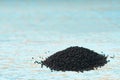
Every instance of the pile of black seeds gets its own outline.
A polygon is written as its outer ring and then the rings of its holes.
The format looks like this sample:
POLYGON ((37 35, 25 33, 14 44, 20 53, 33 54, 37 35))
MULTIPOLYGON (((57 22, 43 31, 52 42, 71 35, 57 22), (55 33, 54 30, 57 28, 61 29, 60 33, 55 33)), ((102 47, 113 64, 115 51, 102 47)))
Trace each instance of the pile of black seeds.
POLYGON ((92 50, 90 50, 86 48, 76 46, 74 47, 70 47, 64 50, 57 52, 44 60, 45 61, 41 61, 41 65, 43 66, 44 64, 47 68, 48 66, 51 70, 60 71, 75 71, 79 72, 79 71, 81 72, 91 70, 97 69, 97 68, 105 65, 108 61, 107 62, 107 57, 105 55, 99 54, 95 52, 92 50))

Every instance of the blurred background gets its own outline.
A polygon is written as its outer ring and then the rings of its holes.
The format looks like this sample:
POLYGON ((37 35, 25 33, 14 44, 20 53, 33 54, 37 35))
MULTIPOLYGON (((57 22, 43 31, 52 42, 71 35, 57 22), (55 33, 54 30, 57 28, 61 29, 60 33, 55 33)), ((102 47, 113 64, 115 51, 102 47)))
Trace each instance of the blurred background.
POLYGON ((67 80, 94 80, 92 79, 101 80, 119 80, 120 68, 119 70, 120 64, 120 9, 120 1, 118 0, 0 0, 0 73, 0 80, 48 80, 52 79, 67 80), (35 59, 36 60, 41 60, 38 56, 46 57, 58 51, 66 48, 70 46, 81 46, 86 47, 95 51, 101 53, 102 50, 105 55, 109 55, 111 56, 115 55, 115 59, 112 59, 110 63, 108 63, 105 67, 101 68, 98 70, 82 73, 70 72, 53 72, 51 73, 49 69, 45 68, 41 69, 39 64, 34 64, 35 59), (34 59, 31 58, 34 57, 34 59))

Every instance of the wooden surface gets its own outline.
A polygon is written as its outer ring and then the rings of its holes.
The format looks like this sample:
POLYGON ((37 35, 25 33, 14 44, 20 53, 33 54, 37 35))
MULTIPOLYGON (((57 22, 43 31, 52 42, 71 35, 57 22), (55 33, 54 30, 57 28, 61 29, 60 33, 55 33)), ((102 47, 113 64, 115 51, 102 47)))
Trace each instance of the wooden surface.
POLYGON ((47 2, 37 1, 33 2, 21 1, 16 2, 12 1, 11 2, 5 1, 0 1, 0 80, 94 80, 120 80, 120 5, 120 1, 118 0, 93 1, 91 2, 87 0, 83 2, 84 1, 78 0, 80 1, 67 2, 61 1, 57 2, 51 1, 52 2, 46 1, 47 2), (82 46, 93 50, 101 54, 109 55, 108 60, 110 60, 110 62, 103 67, 99 68, 98 70, 94 70, 82 73, 72 72, 55 72, 57 71, 51 72, 47 67, 41 68, 40 69, 40 65, 34 63, 35 60, 41 60, 40 56, 44 58, 60 50, 62 50, 70 46, 82 46), (109 58, 113 56, 116 56, 113 58, 109 58), (31 58, 33 57, 34 59, 31 58))

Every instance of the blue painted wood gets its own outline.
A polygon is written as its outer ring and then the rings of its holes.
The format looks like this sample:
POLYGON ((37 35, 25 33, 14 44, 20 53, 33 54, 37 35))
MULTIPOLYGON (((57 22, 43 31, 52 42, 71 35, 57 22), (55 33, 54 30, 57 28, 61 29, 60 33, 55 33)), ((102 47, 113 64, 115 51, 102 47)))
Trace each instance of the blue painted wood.
POLYGON ((46 0, 47 2, 38 1, 36 0, 35 2, 13 1, 9 2, 5 1, 0 1, 0 80, 58 80, 94 80, 92 79, 99 80, 119 80, 120 78, 120 22, 120 5, 120 1, 118 0, 93 1, 91 2, 87 0, 86 2, 80 1, 71 2, 63 1, 56 2, 54 1, 50 2, 46 0), (40 65, 34 63, 35 60, 42 60, 46 58, 48 56, 60 50, 62 50, 70 46, 81 46, 86 47, 102 54, 109 55, 108 60, 110 60, 110 62, 103 67, 96 70, 82 73, 70 72, 52 72, 47 68, 46 67, 40 68, 40 65), (111 56, 115 56, 115 58, 110 58, 111 56))

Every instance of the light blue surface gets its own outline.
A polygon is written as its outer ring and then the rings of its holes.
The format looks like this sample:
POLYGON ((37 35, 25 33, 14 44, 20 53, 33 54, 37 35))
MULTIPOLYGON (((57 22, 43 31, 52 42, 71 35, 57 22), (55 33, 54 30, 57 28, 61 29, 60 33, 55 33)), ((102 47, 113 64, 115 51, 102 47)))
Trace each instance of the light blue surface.
POLYGON ((14 1, 10 1, 4 0, 6 1, 1 1, 0 6, 0 80, 94 80, 92 79, 99 80, 119 80, 120 76, 120 14, 120 1, 118 0, 106 0, 102 1, 94 0, 91 1, 87 0, 83 2, 82 0, 70 1, 54 1, 54 0, 50 2, 48 0, 42 1, 35 0, 34 2, 30 1, 14 1), (103 51, 105 55, 107 55, 111 56, 115 55, 114 59, 109 58, 107 59, 111 61, 103 67, 96 70, 82 73, 72 72, 52 72, 47 68, 40 68, 40 65, 34 63, 35 60, 40 60, 39 56, 46 57, 60 50, 62 50, 70 46, 82 46, 96 51, 102 54, 101 51, 103 51), (31 58, 34 57, 34 59, 31 58), (49 53, 47 52, 50 51, 49 53))

